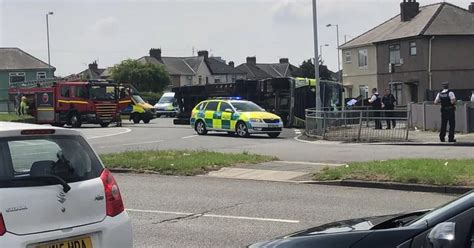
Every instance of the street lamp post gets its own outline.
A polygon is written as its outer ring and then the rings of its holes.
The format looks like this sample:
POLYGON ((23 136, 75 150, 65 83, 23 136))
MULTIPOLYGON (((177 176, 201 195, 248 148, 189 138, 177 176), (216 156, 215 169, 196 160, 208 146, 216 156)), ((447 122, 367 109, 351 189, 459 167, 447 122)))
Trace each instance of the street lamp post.
POLYGON ((321 59, 321 63, 323 60, 323 47, 327 47, 330 45, 328 44, 323 44, 325 45, 320 45, 320 54, 319 54, 321 59))
POLYGON ((341 81, 340 74, 340 59, 339 48, 340 44, 339 39, 339 28, 338 24, 327 24, 326 27, 334 27, 334 26, 336 27, 337 37, 337 53, 338 65, 338 69, 337 76, 338 74, 338 79, 339 83, 341 81))
POLYGON ((49 16, 54 14, 54 12, 48 12, 46 15, 46 19, 47 35, 47 41, 48 57, 48 69, 51 76, 51 70, 50 53, 50 47, 49 30, 49 16))
MULTIPOLYGON (((318 1, 314 0, 312 1, 313 13, 313 22, 314 42, 314 49, 315 57, 314 55, 315 61, 314 65, 315 67, 315 77, 316 83, 315 87, 316 99, 315 108, 316 106, 316 111, 321 111, 321 107, 320 88, 320 82, 319 67, 319 63, 315 60, 319 58, 318 51, 318 36, 317 15, 317 2, 318 1)), ((319 129, 320 128, 318 124, 318 131, 319 129)))

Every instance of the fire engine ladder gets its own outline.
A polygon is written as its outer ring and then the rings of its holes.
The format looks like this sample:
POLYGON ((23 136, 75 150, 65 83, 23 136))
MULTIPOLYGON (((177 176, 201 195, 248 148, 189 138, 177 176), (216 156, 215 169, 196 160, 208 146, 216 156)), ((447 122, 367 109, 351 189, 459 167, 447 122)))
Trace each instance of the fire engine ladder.
POLYGON ((48 79, 44 79, 27 81, 12 83, 9 85, 13 88, 25 88, 44 87, 49 87, 53 86, 56 82, 61 81, 57 78, 46 78, 48 79))

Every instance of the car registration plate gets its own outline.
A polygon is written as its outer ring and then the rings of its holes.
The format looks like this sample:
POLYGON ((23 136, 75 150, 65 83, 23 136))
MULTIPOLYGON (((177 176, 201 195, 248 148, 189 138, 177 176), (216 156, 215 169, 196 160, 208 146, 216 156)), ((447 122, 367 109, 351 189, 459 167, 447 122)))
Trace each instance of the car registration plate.
POLYGON ((43 244, 36 246, 36 248, 93 248, 92 242, 90 237, 81 237, 79 238, 71 239, 67 240, 63 240, 51 243, 43 244))
POLYGON ((268 124, 268 127, 272 128, 277 127, 278 127, 278 124, 268 124))

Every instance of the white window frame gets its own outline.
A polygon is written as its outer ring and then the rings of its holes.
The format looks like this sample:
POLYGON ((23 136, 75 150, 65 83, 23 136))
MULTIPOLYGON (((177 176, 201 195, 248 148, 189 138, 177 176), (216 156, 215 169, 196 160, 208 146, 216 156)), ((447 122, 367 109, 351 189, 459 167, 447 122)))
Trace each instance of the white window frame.
POLYGON ((359 49, 358 52, 358 64, 359 68, 363 68, 364 69, 368 68, 368 49, 359 49), (365 56, 365 64, 361 64, 361 56, 365 56))
POLYGON ((392 93, 394 96, 396 100, 396 105, 402 105, 404 101, 403 97, 403 93, 404 89, 403 84, 402 82, 391 82, 390 84, 390 88, 392 93))
POLYGON ((345 54, 345 63, 348 64, 352 63, 352 51, 346 51, 345 54))
POLYGON ((15 83, 17 82, 12 82, 11 78, 14 77, 18 77, 23 76, 24 78, 23 82, 24 81, 26 81, 26 73, 24 72, 10 72, 9 75, 9 85, 13 84, 11 83, 15 83))
POLYGON ((409 44, 409 50, 410 56, 417 56, 417 42, 415 41, 410 41, 409 44))
POLYGON ((401 48, 400 44, 393 44, 388 46, 389 54, 389 63, 391 63, 396 65, 400 65, 402 61, 401 54, 401 48), (396 52, 398 52, 398 58, 394 55, 396 55, 396 52), (392 58, 392 52, 394 54, 393 61, 392 58), (398 49, 395 48, 399 47, 398 48, 398 49))
POLYGON ((369 96, 369 87, 366 85, 359 85, 359 94, 360 96, 361 94, 363 99, 367 99, 369 96), (363 91, 365 92, 362 95, 361 93, 363 91))
POLYGON ((193 76, 186 76, 187 85, 193 85, 193 76))
POLYGON ((36 75, 37 80, 42 79, 46 79, 47 77, 47 73, 44 71, 40 71, 42 72, 37 72, 36 75), (39 76, 41 75, 44 75, 44 77, 39 76))

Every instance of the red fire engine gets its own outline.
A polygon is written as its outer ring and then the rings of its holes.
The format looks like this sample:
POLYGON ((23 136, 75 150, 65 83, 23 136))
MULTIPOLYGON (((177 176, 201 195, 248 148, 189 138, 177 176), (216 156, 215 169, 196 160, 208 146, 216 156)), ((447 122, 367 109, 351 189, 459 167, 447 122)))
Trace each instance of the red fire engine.
POLYGON ((103 127, 107 127, 111 123, 115 122, 117 126, 121 126, 120 110, 124 107, 122 103, 128 105, 131 99, 118 99, 126 96, 119 96, 118 87, 116 84, 102 81, 88 81, 84 82, 54 82, 50 83, 46 82, 38 83, 33 82, 20 84, 9 89, 10 100, 19 99, 23 96, 27 97, 28 105, 28 113, 33 116, 37 124, 51 124, 55 126, 62 126, 66 124, 78 129, 84 123, 99 124, 103 127))

